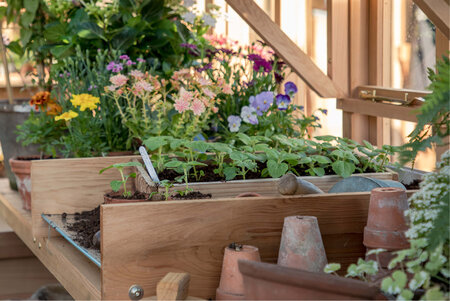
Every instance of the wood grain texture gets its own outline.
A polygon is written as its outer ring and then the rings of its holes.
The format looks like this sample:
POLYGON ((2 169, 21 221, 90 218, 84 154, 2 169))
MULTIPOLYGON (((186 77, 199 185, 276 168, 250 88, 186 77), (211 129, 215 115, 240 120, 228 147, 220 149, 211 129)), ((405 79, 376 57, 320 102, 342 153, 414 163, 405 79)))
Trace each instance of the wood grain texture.
POLYGON ((373 102, 369 100, 365 100, 357 99, 348 98, 344 99, 338 99, 337 104, 337 108, 347 112, 357 113, 372 116, 389 118, 413 122, 417 122, 417 119, 415 111, 418 107, 409 107, 397 105, 383 103, 379 103, 373 102))
POLYGON ((31 257, 35 256, 28 248, 18 237, 15 233, 11 231, 12 232, 0 232, 0 260, 5 259, 22 258, 31 257))
POLYGON ((99 268, 85 257, 67 241, 61 237, 41 238, 33 239, 31 224, 31 213, 22 209, 22 200, 17 192, 10 190, 7 178, 0 181, 0 216, 5 220, 18 236, 42 263, 66 289, 75 299, 88 300, 96 300, 100 299, 100 272, 99 268))
POLYGON ((188 296, 190 280, 190 275, 187 273, 176 273, 170 272, 162 279, 158 282, 157 287, 157 299, 160 301, 169 300, 167 301, 185 300, 188 296))
MULTIPOLYGON (((119 156, 117 157, 79 158, 69 159, 58 159, 33 161, 31 170, 32 176, 32 213, 33 235, 36 237, 46 237, 48 234, 48 225, 41 217, 42 213, 56 214, 67 213, 73 213, 85 210, 91 210, 103 202, 103 194, 112 190, 109 184, 111 180, 116 180, 120 178, 118 171, 114 169, 107 170, 103 174, 99 174, 99 170, 115 163, 127 162, 133 159, 140 158, 140 156, 119 156)), ((125 172, 130 172, 132 169, 126 169, 125 172)), ((130 188, 133 184, 129 181, 130 188)), ((57 235, 55 231, 52 235, 57 235)))
POLYGON ((264 39, 266 43, 270 45, 275 51, 292 69, 296 73, 307 83, 310 88, 316 92, 319 96, 328 98, 343 97, 345 94, 336 86, 334 82, 319 69, 315 64, 280 28, 277 24, 273 22, 267 14, 252 0, 226 0, 229 5, 241 16, 256 33, 264 39))
POLYGON ((169 272, 188 272, 191 276, 190 295, 206 299, 215 297, 215 291, 218 286, 224 247, 233 242, 254 245, 260 249, 262 261, 276 263, 284 217, 294 215, 308 215, 317 216, 329 262, 338 262, 346 266, 365 254, 365 249, 362 244, 364 227, 366 223, 369 200, 369 193, 350 193, 304 196, 241 198, 183 201, 173 201, 109 205, 102 205, 101 210, 102 244, 102 299, 126 299, 129 287, 133 284, 139 284, 144 288, 146 296, 156 295, 156 284, 169 272))
POLYGON ((440 31, 445 35, 447 39, 450 39, 450 7, 448 3, 444 0, 414 0, 417 6, 423 11, 436 27, 440 31))

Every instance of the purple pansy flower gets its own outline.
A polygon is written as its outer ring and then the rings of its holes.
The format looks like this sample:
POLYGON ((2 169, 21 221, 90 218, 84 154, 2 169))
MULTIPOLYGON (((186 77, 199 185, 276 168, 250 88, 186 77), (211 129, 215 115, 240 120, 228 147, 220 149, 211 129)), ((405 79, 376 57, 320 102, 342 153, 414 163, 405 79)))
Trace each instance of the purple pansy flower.
POLYGON ((279 110, 286 110, 288 107, 291 101, 290 97, 288 95, 278 94, 276 97, 277 105, 279 110))
POLYGON ((284 80, 284 78, 280 73, 276 72, 274 74, 276 83, 279 84, 284 80))
POLYGON ((293 82, 289 81, 290 82, 285 83, 285 94, 288 95, 292 96, 294 94, 298 92, 297 87, 293 82))
POLYGON ((119 59, 124 60, 130 60, 130 57, 128 55, 124 54, 124 55, 119 56, 119 59))
POLYGON ((321 112, 325 115, 327 115, 328 111, 327 109, 320 109, 321 112))
POLYGON ((227 120, 229 124, 228 125, 229 128, 231 132, 238 132, 241 125, 241 121, 242 121, 240 117, 235 115, 230 115, 227 120))
POLYGON ((255 108, 250 106, 243 106, 241 110, 241 117, 244 122, 249 123, 254 125, 259 123, 258 122, 258 121, 255 108))
POLYGON ((257 115, 262 116, 264 111, 265 112, 269 109, 273 102, 273 98, 274 98, 273 92, 269 91, 265 91, 255 96, 251 96, 249 99, 251 105, 256 111, 257 115))

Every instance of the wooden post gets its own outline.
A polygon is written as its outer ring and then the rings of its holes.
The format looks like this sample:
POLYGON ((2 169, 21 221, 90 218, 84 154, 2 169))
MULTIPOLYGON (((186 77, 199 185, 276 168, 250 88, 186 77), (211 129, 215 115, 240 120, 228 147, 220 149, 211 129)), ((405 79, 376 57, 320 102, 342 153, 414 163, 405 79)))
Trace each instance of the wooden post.
MULTIPOLYGON (((391 15, 392 0, 385 0, 381 1, 375 0, 369 0, 369 76, 369 84, 388 87, 390 86, 391 62, 391 15)), ((390 144, 390 120, 383 118, 369 117, 369 141, 373 144, 380 146, 384 144, 390 144)))
POLYGON ((450 39, 450 10, 449 1, 445 0, 413 0, 416 4, 427 16, 433 23, 436 27, 436 32, 439 31, 448 39, 450 39))
MULTIPOLYGON (((328 75, 346 95, 350 95, 349 41, 349 0, 337 0, 335 1, 327 1, 327 10, 328 14, 327 27, 328 63, 327 67, 328 71, 328 75)), ((351 138, 352 121, 352 113, 343 111, 343 136, 346 137, 351 138)))

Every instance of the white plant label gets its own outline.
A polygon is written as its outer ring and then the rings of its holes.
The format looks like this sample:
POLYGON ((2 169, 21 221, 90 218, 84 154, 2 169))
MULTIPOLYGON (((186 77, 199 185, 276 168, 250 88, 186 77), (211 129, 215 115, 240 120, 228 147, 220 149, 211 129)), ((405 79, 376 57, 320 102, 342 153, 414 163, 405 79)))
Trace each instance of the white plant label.
POLYGON ((145 148, 146 147, 140 146, 139 149, 139 151, 143 160, 147 170, 150 176, 155 183, 159 183, 160 182, 155 169, 154 168, 150 158, 145 148))

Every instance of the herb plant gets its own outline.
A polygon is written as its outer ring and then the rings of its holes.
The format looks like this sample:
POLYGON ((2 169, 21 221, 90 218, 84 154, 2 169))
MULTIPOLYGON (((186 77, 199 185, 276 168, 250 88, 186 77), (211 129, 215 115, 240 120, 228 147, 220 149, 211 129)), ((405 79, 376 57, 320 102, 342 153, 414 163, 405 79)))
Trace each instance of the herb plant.
POLYGON ((117 163, 109 166, 100 170, 99 173, 100 174, 109 169, 114 168, 118 170, 120 174, 121 178, 121 180, 114 180, 109 183, 111 187, 114 192, 118 192, 122 187, 123 189, 123 194, 122 192, 123 197, 128 198, 132 196, 132 192, 128 191, 126 185, 129 178, 134 178, 136 177, 136 173, 124 174, 124 169, 127 167, 134 167, 141 166, 143 165, 138 162, 128 162, 124 163, 117 163))

